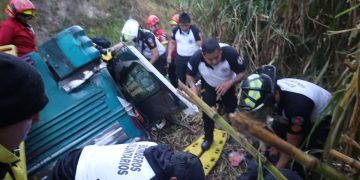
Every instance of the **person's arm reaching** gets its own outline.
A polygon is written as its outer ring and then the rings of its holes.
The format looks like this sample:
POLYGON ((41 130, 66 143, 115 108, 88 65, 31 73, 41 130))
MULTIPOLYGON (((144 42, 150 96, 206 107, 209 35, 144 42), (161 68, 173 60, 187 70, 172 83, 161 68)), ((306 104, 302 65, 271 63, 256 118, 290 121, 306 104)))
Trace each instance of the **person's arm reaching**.
POLYGON ((121 42, 119 42, 119 43, 115 45, 110 48, 110 51, 114 51, 117 52, 123 48, 124 46, 125 45, 121 42))
POLYGON ((157 48, 157 43, 159 43, 159 42, 153 34, 148 34, 146 38, 144 38, 144 42, 148 47, 151 51, 151 59, 148 61, 152 64, 153 64, 158 60, 160 55, 159 56, 158 46, 157 48))
POLYGON ((238 73, 234 78, 224 82, 216 87, 215 90, 217 94, 222 96, 223 95, 225 94, 230 87, 239 82, 248 74, 248 70, 245 70, 245 71, 238 73))
POLYGON ((159 53, 157 48, 156 47, 152 49, 151 50, 152 55, 150 60, 149 60, 151 64, 154 64, 159 58, 159 53))
POLYGON ((172 57, 171 56, 174 49, 174 44, 172 43, 175 43, 174 40, 170 39, 169 43, 168 44, 168 48, 167 59, 167 63, 170 64, 172 60, 172 57))
POLYGON ((200 62, 199 58, 200 54, 200 51, 199 51, 193 55, 190 59, 187 65, 186 78, 187 83, 192 91, 193 92, 197 95, 198 95, 198 90, 195 83, 195 78, 198 73, 198 67, 200 62))
POLYGON ((216 87, 215 89, 218 95, 224 95, 230 87, 239 82, 249 73, 249 71, 242 59, 239 55, 235 49, 229 46, 230 47, 223 47, 222 50, 224 55, 228 62, 230 66, 230 68, 233 72, 237 73, 235 77, 229 80, 224 82, 216 87))
POLYGON ((204 40, 205 39, 203 34, 201 32, 196 26, 192 26, 193 30, 195 34, 194 34, 197 45, 201 48, 202 46, 202 44, 204 40))
MULTIPOLYGON (((278 98, 280 102, 282 98, 282 102, 281 106, 284 108, 283 113, 279 114, 281 116, 286 115, 287 127, 285 127, 286 135, 285 140, 289 143, 298 148, 302 145, 301 144, 307 135, 308 129, 311 129, 311 117, 314 107, 315 109, 315 104, 313 100, 306 96, 298 93, 292 93, 285 91, 283 91, 278 98)), ((292 158, 286 154, 281 152, 279 159, 275 167, 282 168, 287 167, 292 158)), ((282 126, 275 127, 274 130, 277 131, 283 131, 277 128, 282 126)))
POLYGON ((201 48, 202 46, 203 40, 204 42, 205 36, 204 37, 203 33, 199 32, 199 34, 200 40, 197 41, 197 45, 201 48))
POLYGON ((173 29, 170 35, 168 46, 167 60, 167 64, 171 64, 172 58, 172 52, 174 51, 175 47, 176 40, 175 37, 176 32, 178 28, 174 28, 176 29, 173 29))
POLYGON ((197 96, 198 94, 198 90, 195 83, 195 79, 194 77, 187 74, 186 77, 187 82, 192 92, 196 94, 197 96))
MULTIPOLYGON (((299 134, 295 135, 288 133, 287 133, 286 137, 286 141, 295 146, 295 147, 299 147, 301 143, 304 138, 304 134, 299 134)), ((280 157, 276 165, 277 168, 286 168, 291 159, 290 156, 282 152, 281 151, 280 157)))

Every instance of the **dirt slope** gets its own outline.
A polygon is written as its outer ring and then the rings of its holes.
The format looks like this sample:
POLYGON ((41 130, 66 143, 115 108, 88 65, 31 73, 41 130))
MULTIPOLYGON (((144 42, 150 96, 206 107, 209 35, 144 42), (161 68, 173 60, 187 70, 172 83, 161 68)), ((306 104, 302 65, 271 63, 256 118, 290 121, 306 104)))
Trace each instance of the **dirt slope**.
MULTIPOLYGON (((135 18, 143 25, 147 16, 151 14, 155 14, 158 15, 164 25, 164 28, 167 29, 167 21, 175 12, 173 5, 169 3, 159 2, 155 0, 137 0, 133 1, 119 0, 108 0, 104 1, 92 0, 64 0, 60 1, 54 0, 34 0, 33 2, 37 8, 37 13, 35 18, 30 23, 34 27, 38 43, 44 42, 48 38, 64 29, 73 25, 79 25, 85 29, 86 33, 90 36, 104 36, 114 43, 119 40, 121 28, 125 21, 130 17, 135 18)), ((0 12, 6 8, 7 0, 0 1, 0 12)), ((8 17, 5 13, 0 13, 0 22, 1 21, 8 17)))

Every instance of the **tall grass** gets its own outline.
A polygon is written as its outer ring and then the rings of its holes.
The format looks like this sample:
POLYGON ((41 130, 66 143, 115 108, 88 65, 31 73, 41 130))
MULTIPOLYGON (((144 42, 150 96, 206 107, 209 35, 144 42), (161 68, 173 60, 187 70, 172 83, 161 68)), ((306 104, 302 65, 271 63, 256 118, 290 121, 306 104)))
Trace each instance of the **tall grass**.
POLYGON ((190 12, 193 17, 194 21, 200 28, 203 33, 207 36, 217 37, 221 41, 231 44, 236 47, 242 55, 248 59, 251 64, 259 64, 259 53, 263 47, 259 47, 260 37, 260 29, 263 29, 267 25, 269 17, 277 6, 279 0, 272 1, 262 0, 250 0, 246 1, 228 0, 220 1, 222 0, 211 0, 209 1, 183 1, 180 3, 182 7, 190 12))
POLYGON ((186 0, 180 0, 179 6, 187 7, 184 9, 191 13, 195 22, 206 35, 216 37, 221 41, 230 43, 239 50, 240 54, 254 66, 259 66, 265 64, 272 64, 277 65, 279 78, 284 77, 295 77, 308 80, 320 85, 331 91, 338 92, 333 102, 334 106, 329 111, 333 116, 333 125, 330 138, 330 145, 326 148, 340 148, 347 147, 345 153, 356 158, 358 154, 352 152, 350 147, 338 142, 341 133, 352 134, 352 138, 359 140, 359 125, 360 121, 358 115, 360 100, 357 74, 360 58, 360 2, 355 0, 344 1, 324 0, 301 0, 297 1, 281 0, 244 0, 240 1, 230 0, 200 0, 196 1, 186 0))
POLYGON ((341 1, 342 2, 327 0, 311 1, 307 0, 297 1, 275 0, 271 1, 267 0, 244 0, 240 1, 232 0, 189 1, 183 0, 178 3, 186 10, 190 12, 195 22, 207 36, 213 36, 224 42, 230 43, 239 49, 243 56, 245 56, 253 63, 257 65, 266 64, 272 62, 276 64, 281 70, 283 76, 301 76, 310 80, 314 81, 321 71, 325 63, 329 61, 329 67, 324 74, 322 79, 319 83, 328 85, 329 79, 339 76, 344 68, 341 63, 349 53, 354 52, 350 47, 355 47, 359 39, 359 35, 350 35, 353 31, 335 35, 329 36, 327 32, 354 28, 358 22, 356 22, 357 13, 358 9, 354 9, 339 17, 334 17, 339 13, 351 7, 356 1, 349 2, 341 1))

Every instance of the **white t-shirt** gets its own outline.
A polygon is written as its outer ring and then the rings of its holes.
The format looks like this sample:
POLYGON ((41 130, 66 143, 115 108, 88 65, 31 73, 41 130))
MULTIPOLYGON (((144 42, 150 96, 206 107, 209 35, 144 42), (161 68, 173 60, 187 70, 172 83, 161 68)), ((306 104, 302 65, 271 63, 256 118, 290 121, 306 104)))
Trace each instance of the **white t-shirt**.
POLYGON ((277 81, 277 83, 282 91, 294 92, 295 93, 301 94, 309 98, 313 101, 315 105, 311 115, 311 121, 314 122, 314 121, 325 109, 330 101, 332 97, 330 93, 328 91, 317 85, 303 80, 297 79, 288 78, 284 78, 277 81))
POLYGON ((200 50, 193 55, 190 59, 187 65, 187 74, 194 77, 199 73, 206 82, 211 86, 215 88, 222 83, 235 77, 237 74, 246 70, 246 66, 244 65, 243 61, 239 55, 234 48, 225 44, 221 44, 220 46, 222 50, 221 59, 217 65, 213 66, 207 64, 200 50))
POLYGON ((138 142, 136 143, 101 146, 87 146, 83 149, 78 162, 75 179, 78 180, 114 180, 118 179, 125 180, 145 180, 150 179, 156 175, 143 154, 146 148, 153 146, 158 144, 151 142, 138 142))
POLYGON ((200 35, 201 33, 197 27, 193 25, 190 25, 189 30, 188 32, 182 32, 180 28, 178 27, 173 30, 171 35, 173 40, 177 41, 176 42, 176 50, 178 55, 187 57, 191 56, 200 48, 196 42, 201 40, 200 35))

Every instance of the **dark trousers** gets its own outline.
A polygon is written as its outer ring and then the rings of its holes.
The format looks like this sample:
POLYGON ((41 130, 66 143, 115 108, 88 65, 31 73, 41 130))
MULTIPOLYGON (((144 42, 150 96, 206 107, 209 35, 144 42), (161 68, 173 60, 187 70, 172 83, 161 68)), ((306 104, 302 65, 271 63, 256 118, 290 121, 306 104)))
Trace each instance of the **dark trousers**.
MULTIPOLYGON (((235 89, 233 85, 221 98, 221 102, 223 103, 225 107, 225 112, 230 113, 234 112, 237 105, 237 98, 235 95, 235 89)), ((212 87, 206 83, 204 79, 201 79, 201 85, 205 92, 203 92, 202 97, 204 102, 211 107, 215 106, 217 102, 216 99, 217 95, 214 87, 212 87)), ((214 122, 211 118, 204 113, 203 112, 202 118, 204 123, 205 139, 206 140, 211 141, 213 140, 214 122)))
POLYGON ((176 71, 176 66, 174 61, 172 61, 168 68, 168 77, 172 85, 177 88, 178 86, 176 71))
POLYGON ((158 60, 156 61, 155 62, 153 65, 161 74, 165 76, 166 74, 166 69, 165 67, 167 63, 166 60, 166 53, 163 53, 163 54, 159 56, 158 60))
POLYGON ((179 80, 185 84, 186 84, 186 76, 187 64, 191 56, 183 56, 177 55, 175 59, 176 70, 176 74, 179 80))

